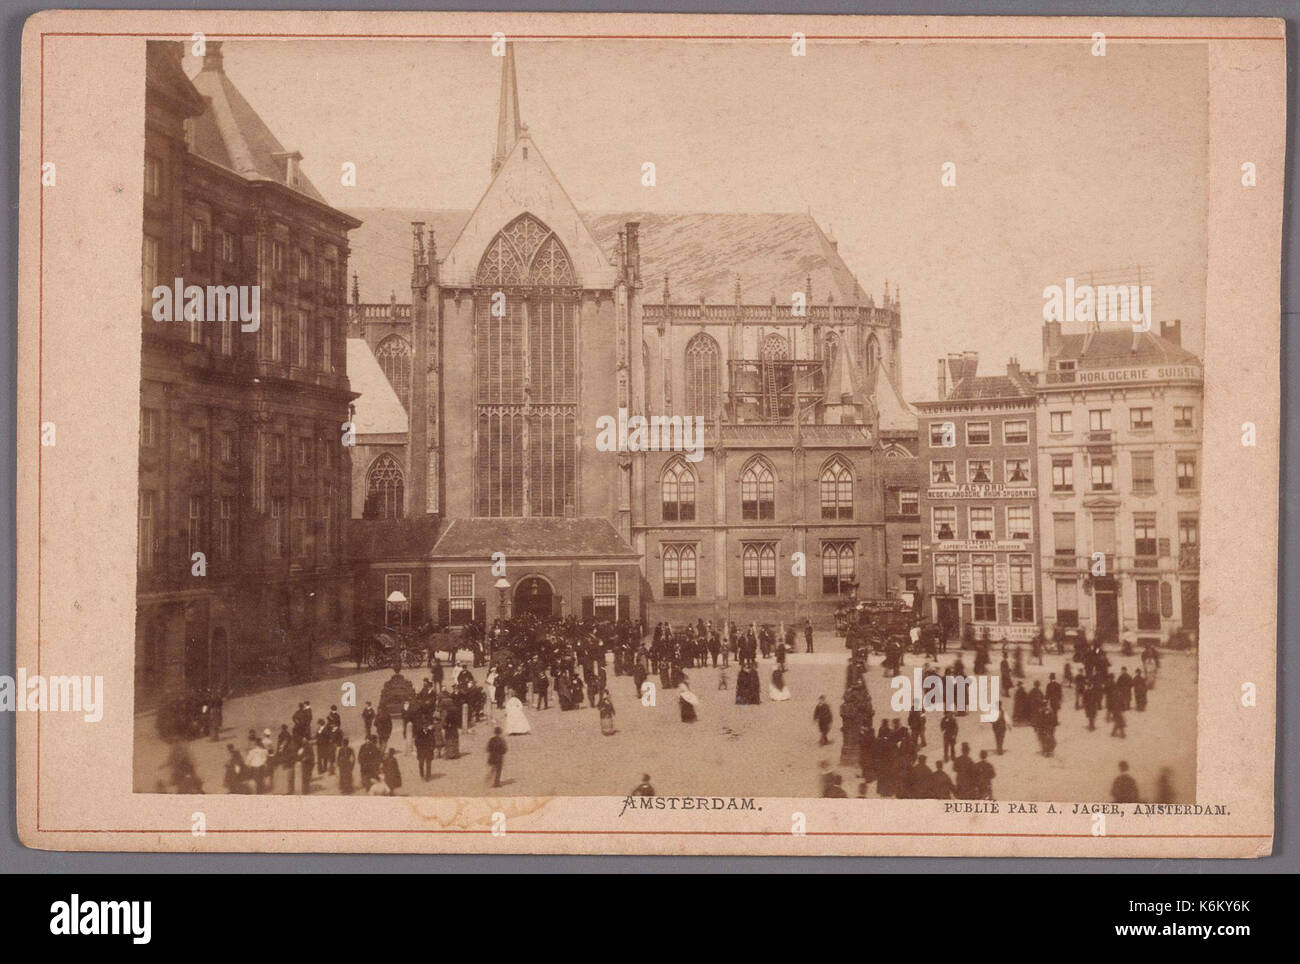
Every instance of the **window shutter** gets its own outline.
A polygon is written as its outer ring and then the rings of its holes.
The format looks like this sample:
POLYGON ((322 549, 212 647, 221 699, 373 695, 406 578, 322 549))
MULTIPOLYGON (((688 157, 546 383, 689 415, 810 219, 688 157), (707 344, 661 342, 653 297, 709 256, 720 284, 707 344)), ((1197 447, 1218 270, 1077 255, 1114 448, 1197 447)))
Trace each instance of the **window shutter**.
POLYGON ((486 599, 482 597, 475 597, 473 605, 474 621, 482 625, 486 625, 486 618, 487 612, 486 599))
POLYGON ((438 611, 438 624, 439 628, 443 628, 447 626, 450 620, 449 611, 449 599, 442 598, 437 601, 438 611))
POLYGON ((594 600, 592 596, 582 596, 582 617, 588 619, 593 618, 594 614, 594 600))

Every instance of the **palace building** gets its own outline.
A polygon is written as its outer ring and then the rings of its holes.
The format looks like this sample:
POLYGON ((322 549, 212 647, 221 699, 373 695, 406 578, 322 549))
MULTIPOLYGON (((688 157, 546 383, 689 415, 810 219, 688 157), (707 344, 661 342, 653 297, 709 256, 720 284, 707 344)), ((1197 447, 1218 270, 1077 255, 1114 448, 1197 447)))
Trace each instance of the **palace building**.
POLYGON ((808 214, 590 213, 576 210, 520 117, 513 47, 507 46, 501 69, 501 103, 489 184, 474 210, 353 211, 364 224, 352 237, 354 274, 347 348, 356 392, 352 525, 360 618, 373 623, 459 623, 525 611, 648 620, 828 620, 851 592, 875 596, 920 585, 916 415, 900 397, 901 300, 896 289, 878 302, 863 290, 827 235, 808 214), (704 419, 703 459, 676 451, 600 451, 595 444, 599 419, 621 415, 704 419))
POLYGON ((1034 374, 1021 371, 1017 361, 1008 361, 1004 375, 978 376, 978 354, 967 352, 939 360, 938 400, 915 403, 921 417, 923 453, 928 479, 921 498, 921 516, 926 526, 925 591, 928 597, 927 616, 954 634, 960 632, 994 640, 1028 640, 1039 631, 1041 615, 1036 567, 1039 524, 1037 514, 1039 477, 1035 465, 1037 400, 1034 374))
POLYGON ((347 232, 360 222, 328 205, 298 167, 299 154, 285 150, 224 73, 221 42, 207 41, 206 55, 192 80, 182 67, 183 44, 147 43, 144 178, 136 653, 137 709, 183 693, 225 692, 238 675, 269 677, 273 666, 308 667, 350 634, 352 585, 344 543, 350 496, 348 455, 340 440, 352 397, 347 378, 346 320, 347 232), (214 321, 156 321, 151 313, 155 285, 173 286, 178 278, 187 285, 260 288, 260 323, 244 329, 238 318, 214 321))
POLYGON ((1200 358, 1181 347, 1181 323, 1161 323, 1160 333, 1094 328, 1086 333, 1063 335, 1060 322, 1046 322, 1043 331, 1044 376, 1038 385, 1039 503, 1044 526, 1042 545, 1045 621, 1049 627, 1083 628, 1093 637, 1161 641, 1182 629, 1194 639, 1199 629, 1199 565, 1200 461, 1203 378, 1200 358))

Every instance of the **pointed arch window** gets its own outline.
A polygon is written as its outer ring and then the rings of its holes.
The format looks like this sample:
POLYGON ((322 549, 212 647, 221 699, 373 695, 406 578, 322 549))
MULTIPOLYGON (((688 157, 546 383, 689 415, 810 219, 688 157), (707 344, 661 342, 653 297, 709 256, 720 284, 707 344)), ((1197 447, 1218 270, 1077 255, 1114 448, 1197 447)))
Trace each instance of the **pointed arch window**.
POLYGON ((821 518, 826 519, 853 519, 853 474, 847 463, 837 455, 825 464, 820 476, 820 490, 821 518))
POLYGON ((774 474, 770 465, 764 459, 755 459, 746 466, 741 475, 742 520, 762 520, 774 518, 774 474))
POLYGON ((663 596, 668 597, 692 597, 696 596, 697 578, 697 554, 694 545, 666 545, 663 550, 663 596))
POLYGON ((695 500, 696 480, 693 472, 682 459, 678 458, 669 463, 665 469, 661 481, 662 521, 693 521, 695 517, 695 500))
POLYGON ((382 340, 375 351, 375 356, 394 391, 404 406, 409 410, 412 361, 412 352, 410 344, 400 335, 393 334, 382 340))
POLYGON ((881 362, 882 354, 879 342, 873 333, 868 339, 866 347, 865 358, 866 369, 869 374, 874 372, 881 362))
POLYGON ((774 543, 746 543, 742 551, 743 595, 748 596, 776 596, 776 556, 774 543))
POLYGON ((822 558, 823 595, 842 595, 850 593, 856 588, 855 565, 855 551, 852 543, 823 543, 822 558))
POLYGON ((577 355, 578 280, 573 264, 559 238, 544 224, 529 213, 514 219, 487 245, 476 274, 475 338, 477 425, 475 463, 475 515, 492 517, 563 516, 576 514, 577 355))
POLYGON ((701 415, 710 418, 714 417, 718 409, 720 396, 720 351, 716 339, 701 331, 689 340, 685 351, 686 401, 685 416, 701 415))
POLYGON ((374 460, 367 474, 366 498, 363 513, 365 519, 398 519, 404 517, 404 474, 400 465, 393 456, 384 453, 374 460))
POLYGON ((776 333, 770 333, 764 338, 761 348, 761 359, 768 361, 789 359, 789 348, 787 340, 781 335, 776 333))

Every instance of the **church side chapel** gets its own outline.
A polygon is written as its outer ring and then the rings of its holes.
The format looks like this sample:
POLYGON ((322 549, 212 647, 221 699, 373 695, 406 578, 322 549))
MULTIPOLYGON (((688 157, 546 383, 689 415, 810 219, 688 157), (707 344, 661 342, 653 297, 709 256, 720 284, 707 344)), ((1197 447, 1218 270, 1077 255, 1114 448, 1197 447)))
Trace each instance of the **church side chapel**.
POLYGON ((352 538, 360 622, 461 624, 525 612, 611 619, 801 621, 827 626, 848 594, 882 596, 914 585, 895 547, 916 521, 898 512, 898 492, 917 486, 916 415, 900 395, 901 296, 886 285, 880 302, 865 292, 839 255, 836 242, 808 214, 585 213, 576 209, 521 119, 514 46, 505 46, 497 134, 488 187, 472 211, 354 209, 363 225, 350 235, 352 274, 347 365, 355 393, 352 538), (674 451, 599 451, 595 444, 599 419, 620 414, 704 418, 704 457, 695 462, 674 451), (391 243, 398 231, 411 237, 409 256, 391 243), (504 553, 506 576, 492 566, 494 553, 504 553), (387 293, 387 300, 362 301, 362 292, 387 293))

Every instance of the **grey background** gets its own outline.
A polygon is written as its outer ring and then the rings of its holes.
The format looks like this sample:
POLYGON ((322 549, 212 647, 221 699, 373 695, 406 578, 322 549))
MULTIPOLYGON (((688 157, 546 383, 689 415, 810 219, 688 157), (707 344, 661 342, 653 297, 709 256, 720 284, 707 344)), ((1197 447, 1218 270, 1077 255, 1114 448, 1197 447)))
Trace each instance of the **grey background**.
MULTIPOLYGON (((1294 873, 1300 870, 1300 795, 1296 792, 1300 754, 1288 731, 1298 709, 1296 683, 1300 673, 1296 649, 1287 645, 1288 633, 1300 620, 1300 596, 1286 593, 1288 575, 1300 561, 1300 530, 1289 529, 1290 498, 1300 495, 1300 424, 1292 417, 1297 404, 1285 373, 1300 362, 1300 341, 1282 330, 1283 482, 1279 630, 1279 690, 1276 845, 1274 856, 1254 861, 1204 860, 1161 860, 893 858, 733 858, 374 855, 209 855, 60 853, 29 850, 18 842, 14 809, 14 714, 0 713, 0 749, 6 781, 0 796, 0 870, 11 872, 67 873, 433 872, 727 872, 846 873, 915 872, 1266 873, 1294 873)), ((79 2, 77 8, 180 9, 310 9, 647 11, 729 13, 1023 15, 1267 16, 1288 18, 1287 50, 1289 101, 1286 183, 1288 200, 1295 190, 1297 24, 1300 8, 1295 2, 1197 2, 1193 0, 1130 0, 1104 3, 996 2, 874 2, 870 0, 818 0, 814 3, 730 0, 620 3, 615 0, 569 0, 563 4, 489 0, 454 0, 448 3, 323 3, 318 0, 265 0, 261 2, 128 0, 124 2, 79 2)), ((0 394, 0 456, 0 580, 5 598, 0 610, 0 672, 14 674, 14 538, 17 221, 21 30, 28 15, 56 5, 4 0, 0 15, 4 84, 0 118, 8 161, 1 189, 8 217, 0 237, 0 307, 0 362, 4 387, 0 394)), ((1282 303, 1284 323, 1300 314, 1300 275, 1295 220, 1285 216, 1282 303)))

